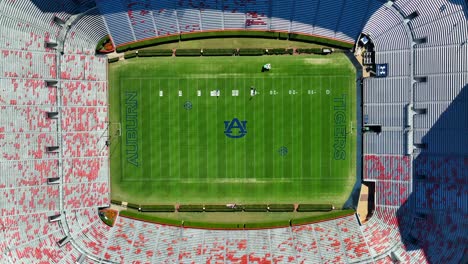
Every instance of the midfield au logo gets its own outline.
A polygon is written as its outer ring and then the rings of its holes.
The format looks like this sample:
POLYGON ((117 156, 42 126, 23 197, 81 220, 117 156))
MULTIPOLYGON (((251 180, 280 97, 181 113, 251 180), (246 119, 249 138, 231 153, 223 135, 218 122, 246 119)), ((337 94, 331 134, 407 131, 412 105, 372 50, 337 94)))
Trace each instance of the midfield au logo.
POLYGON ((225 121, 224 120, 225 130, 224 132, 227 137, 234 138, 240 138, 244 137, 247 133, 246 126, 247 121, 239 121, 239 119, 237 118, 235 118, 231 121, 225 121), (233 130, 233 129, 237 129, 239 130, 238 133, 234 133, 233 130))

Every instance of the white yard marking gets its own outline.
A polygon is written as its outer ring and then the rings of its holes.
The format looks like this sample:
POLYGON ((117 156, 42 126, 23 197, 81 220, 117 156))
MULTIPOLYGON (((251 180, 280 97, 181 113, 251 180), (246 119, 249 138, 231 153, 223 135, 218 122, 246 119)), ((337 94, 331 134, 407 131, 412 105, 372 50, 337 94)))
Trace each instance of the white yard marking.
MULTIPOLYGON (((263 110, 262 115, 265 116, 265 96, 262 96, 262 102, 263 110)), ((263 166, 262 171, 265 171, 266 169, 266 159, 267 155, 264 155, 263 166)), ((265 89, 265 76, 262 80, 262 89, 265 89)), ((263 142, 265 145, 265 126, 263 126, 263 134, 264 138, 263 142)), ((263 147, 263 151, 266 149, 264 148, 266 147, 262 146, 263 147)), ((266 174, 263 176, 267 176, 266 174)))
MULTIPOLYGON (((210 162, 209 157, 208 152, 209 154, 209 146, 208 141, 209 143, 209 138, 207 138, 206 141, 207 146, 206 151, 206 172, 208 172, 209 160, 210 162)), ((207 113, 205 113, 206 123, 205 125, 208 126, 209 120, 209 114, 207 113)), ((206 97, 206 108, 209 105, 208 102, 209 97, 206 97)), ((205 87, 207 87, 206 84, 207 79, 205 79, 205 87)), ((204 175, 205 177, 207 176, 205 175, 204 175)))
MULTIPOLYGON (((291 113, 292 126, 291 127, 292 133, 291 131, 292 138, 292 142, 290 147, 290 151, 287 151, 290 153, 291 159, 291 175, 294 175, 294 160, 293 156, 294 146, 294 140, 295 136, 294 131, 295 113, 295 111, 290 111, 291 113)), ((292 93, 289 94, 295 95, 296 93, 296 91, 295 90, 291 90, 292 93)), ((294 103, 291 105, 295 105, 294 103)), ((288 83, 291 83, 291 79, 290 82, 288 83)))
MULTIPOLYGON (((247 159, 245 154, 244 156, 244 166, 245 164, 244 171, 244 179, 247 178, 247 159)), ((244 144, 244 154, 247 153, 247 144, 244 144)), ((244 116, 246 116, 246 103, 244 103, 244 116)), ((243 87, 247 87, 245 85, 245 78, 243 78, 243 87)))
MULTIPOLYGON (((179 171, 179 179, 181 179, 181 153, 182 149, 180 137, 181 132, 180 131, 182 130, 179 129, 177 135, 178 133, 178 142, 177 146, 179 146, 179 150, 177 154, 179 171)), ((181 122, 180 117, 180 101, 178 97, 177 102, 177 118, 178 128, 180 128, 181 128, 180 123, 181 122)), ((178 79, 178 89, 180 89, 180 79, 178 79)), ((182 96, 182 92, 183 91, 179 90, 179 97, 182 96)))
MULTIPOLYGON (((276 101, 277 100, 273 99, 273 115, 272 122, 273 130, 272 128, 273 149, 277 148, 276 147, 275 142, 276 144, 275 135, 275 116, 274 118, 275 112, 275 107, 276 101)), ((277 164, 276 163, 275 157, 276 159, 275 151, 272 151, 272 156, 273 164, 277 164)), ((274 180, 275 178, 275 169, 273 166, 272 177, 274 180)), ((270 92, 273 92, 272 95, 276 95, 277 94, 276 89, 274 89, 270 92)), ((276 82, 273 82, 273 84, 274 86, 276 82)))
MULTIPOLYGON (((162 147, 159 148, 160 155, 159 159, 160 169, 159 167, 160 173, 159 177, 160 176, 162 175, 162 147)), ((161 111, 161 100, 158 100, 158 103, 159 111, 161 111)), ((162 133, 159 133, 160 144, 162 145, 162 133)), ((158 83, 158 88, 161 89, 161 81, 159 78, 158 83)), ((162 94, 162 90, 160 90, 160 95, 162 94)), ((161 132, 161 128, 159 128, 159 132, 161 132)))
MULTIPOLYGON (((304 149, 302 143, 301 146, 301 154, 300 158, 301 166, 301 180, 303 176, 303 157, 304 159, 303 150, 304 149)), ((300 114, 301 116, 301 120, 305 120, 303 118, 303 100, 305 99, 301 97, 301 104, 300 102, 301 109, 300 114)), ((301 77, 301 92, 303 88, 303 77, 301 77)), ((308 137, 311 135, 304 135, 302 130, 302 138, 308 137)), ((302 125, 301 128, 303 129, 302 125)))
MULTIPOLYGON (((283 145, 285 144, 285 140, 284 131, 285 133, 284 124, 284 119, 283 121, 282 136, 282 140, 281 144, 283 145)), ((281 172, 280 175, 282 179, 283 177, 284 173, 284 163, 283 161, 281 168, 281 172)), ((282 100, 281 105, 282 109, 284 109, 284 96, 282 96, 281 99, 282 100)), ((284 90, 284 78, 281 79, 282 90, 284 90)))
MULTIPOLYGON (((219 126, 215 125, 216 129, 215 137, 216 141, 216 153, 218 153, 218 136, 217 138, 218 132, 218 127, 219 126)), ((216 112, 216 117, 215 119, 217 122, 218 118, 218 105, 216 100, 216 109, 215 114, 216 112)), ((218 160, 217 162, 218 156, 215 161, 216 161, 216 175, 218 172, 218 160)), ((216 78, 216 87, 218 87, 218 78, 216 78)), ((214 90, 217 91, 217 96, 219 96, 219 90, 214 90)))
MULTIPOLYGON (((320 174, 318 175, 322 175, 322 165, 321 167, 322 161, 322 155, 317 155, 320 157, 319 166, 320 170, 320 174)), ((318 77, 320 78, 320 88, 319 88, 320 93, 321 96, 322 87, 322 77, 318 77)), ((320 96, 320 109, 322 109, 322 98, 324 97, 320 96)), ((320 124, 320 128, 322 127, 323 123, 321 118, 319 119, 320 124)), ((322 138, 322 129, 319 129, 320 133, 319 139, 320 138, 322 138)), ((320 141, 320 153, 322 150, 322 141, 320 141)))
MULTIPOLYGON (((197 124, 199 124, 199 112, 200 106, 199 99, 197 96, 197 124)), ((198 129, 197 131, 197 137, 198 143, 197 145, 201 144, 200 143, 198 132, 198 129)), ((197 178, 199 178, 200 174, 200 166, 196 166, 198 167, 198 173, 197 178)), ((197 164, 199 165, 200 162, 198 152, 197 155, 197 164)), ((201 90, 198 90, 197 93, 198 96, 201 96, 201 90)), ((197 88, 199 88, 199 80, 197 77, 197 88)))
MULTIPOLYGON (((236 149, 237 151, 237 141, 234 141, 234 157, 236 158, 237 153, 236 149)), ((234 100, 234 110, 237 114, 237 100, 234 100)), ((238 175, 236 174, 237 166, 236 162, 235 161, 234 164, 234 175, 238 175)), ((234 87, 237 87, 237 78, 234 78, 234 87)))
MULTIPOLYGON (((190 116, 188 116, 187 119, 187 155, 187 166, 189 172, 190 170, 191 152, 190 143, 190 116)), ((188 80, 186 83, 186 94, 189 94, 188 80)), ((185 175, 185 177, 188 177, 190 175, 185 175)), ((187 113, 186 113, 187 115, 189 114, 187 113)))
MULTIPOLYGON (((227 149, 228 151, 227 142, 227 138, 226 136, 224 137, 225 141, 225 177, 229 176, 228 175, 227 170, 228 172, 228 170, 227 166, 228 168, 227 161, 228 154, 227 149)), ((225 108, 227 104, 226 103, 227 95, 224 100, 224 106, 225 108)), ((226 82, 224 82, 224 86, 226 86, 223 88, 226 88, 226 95, 227 93, 226 82)), ((233 92, 234 94, 234 89, 233 92)), ((225 110, 224 113, 225 115, 225 110)))
MULTIPOLYGON (((152 84, 152 80, 150 80, 150 89, 149 87, 150 93, 150 130, 150 153, 151 157, 153 157, 152 143, 153 143, 152 138, 153 131, 152 126, 152 108, 153 104, 152 90, 153 89, 152 84)), ((153 178, 153 164, 151 159, 150 166, 150 177, 153 178)), ((140 80, 140 87, 141 85, 141 78, 140 80)))
MULTIPOLYGON (((172 177, 171 172, 171 159, 172 161, 171 154, 171 148, 169 147, 169 156, 168 154, 169 162, 169 177, 172 177)), ((168 143, 170 147, 171 140, 171 136, 170 138, 171 133, 168 133, 168 143)), ((170 98, 173 96, 169 96, 169 107, 167 108, 171 109, 171 102, 170 98)), ((171 112, 173 111, 169 111, 169 120, 171 120, 171 112)))

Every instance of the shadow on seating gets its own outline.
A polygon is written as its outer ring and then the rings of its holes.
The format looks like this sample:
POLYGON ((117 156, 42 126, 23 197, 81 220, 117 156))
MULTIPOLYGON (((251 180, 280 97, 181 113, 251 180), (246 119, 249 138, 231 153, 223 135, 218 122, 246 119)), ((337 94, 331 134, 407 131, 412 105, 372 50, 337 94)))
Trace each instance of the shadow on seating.
POLYGON ((421 150, 413 162, 413 190, 407 201, 397 210, 397 217, 399 224, 399 230, 404 244, 409 252, 418 249, 422 249, 429 263, 461 263, 464 256, 465 247, 468 241, 468 235, 466 231, 466 217, 468 213, 467 205, 468 195, 468 136, 468 85, 465 85, 458 95, 423 137, 421 141, 427 147, 421 150))

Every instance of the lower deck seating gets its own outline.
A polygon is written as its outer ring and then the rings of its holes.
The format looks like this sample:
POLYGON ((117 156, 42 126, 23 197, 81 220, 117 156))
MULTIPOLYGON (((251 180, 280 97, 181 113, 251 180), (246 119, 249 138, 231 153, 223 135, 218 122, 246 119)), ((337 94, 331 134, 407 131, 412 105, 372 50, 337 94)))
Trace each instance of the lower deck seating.
POLYGON ((110 235, 111 228, 102 222, 98 215, 97 209, 93 208, 79 209, 70 208, 65 214, 68 230, 71 237, 76 246, 83 250, 88 254, 92 254, 96 257, 101 256, 110 235))
POLYGON ((78 107, 83 106, 94 106, 105 107, 107 104, 107 96, 108 88, 105 82, 74 81, 63 81, 62 84, 63 87, 62 92, 62 104, 65 106, 74 106, 78 107))
POLYGON ((467 184, 468 182, 466 175, 468 175, 468 157, 464 156, 452 156, 430 155, 419 155, 415 163, 415 174, 425 178, 427 182, 431 182, 450 183, 460 185, 462 186, 467 184))
POLYGON ((73 183, 96 182, 102 182, 106 181, 109 173, 109 164, 108 159, 105 155, 101 157, 72 158, 67 158, 63 159, 64 181, 66 183, 73 183))
MULTIPOLYGON (((411 85, 411 81, 409 77, 396 77, 392 78, 368 78, 364 79, 363 86, 363 100, 365 104, 389 104, 389 103, 397 105, 406 104, 410 104, 411 85)), ((386 113, 382 113, 383 116, 386 113)))
POLYGON ((0 133, 0 155, 4 161, 9 160, 39 159, 48 158, 56 158, 58 154, 54 153, 50 153, 46 152, 46 146, 56 146, 58 143, 57 135, 53 133, 36 133, 32 132, 26 133, 17 132, 15 133, 0 133))
POLYGON ((89 11, 84 15, 75 23, 71 27, 68 31, 67 37, 64 43, 64 53, 69 54, 83 53, 88 54, 94 54, 96 47, 96 43, 97 43, 108 34, 104 19, 99 12, 97 8, 95 8, 89 11))
MULTIPOLYGON (((466 1, 462 0, 432 0, 431 5, 427 5, 424 1, 397 1, 396 6, 405 16, 409 15, 417 10, 418 12, 418 16, 410 21, 410 26, 414 28, 437 21, 453 14, 464 10, 466 13, 467 5, 466 1)), ((441 30, 443 28, 437 28, 437 30, 441 30)))
POLYGON ((366 240, 370 250, 371 254, 375 257, 386 253, 390 251, 401 239, 398 229, 387 225, 388 224, 383 223, 381 219, 377 217, 372 217, 365 225, 361 227, 364 236, 366 240))
POLYGON ((22 214, 29 214, 46 212, 59 210, 59 191, 58 186, 33 186, 31 187, 19 187, 7 189, 1 189, 0 194, 3 198, 0 204, 0 214, 3 216, 12 216, 22 214))
POLYGON ((58 159, 32 159, 28 160, 22 160, 4 161, 0 163, 0 171, 2 172, 0 175, 0 188, 9 188, 35 186, 44 186, 47 182, 47 178, 51 178, 58 177, 58 159), (17 175, 21 175, 21 177, 16 177, 17 175))
POLYGON ((456 73, 468 72, 468 66, 464 58, 468 57, 468 45, 462 45, 458 44, 439 46, 434 46, 427 44, 416 45, 414 56, 415 60, 414 73, 420 76, 425 76, 431 74, 456 73))
POLYGON ((461 211, 468 214, 468 201, 465 199, 468 192, 468 187, 465 185, 445 183, 438 182, 434 183, 427 182, 423 180, 416 180, 414 183, 414 193, 416 205, 416 208, 425 211, 446 211, 447 213, 451 211, 461 211))
POLYGON ((150 3, 141 1, 128 1, 122 5, 127 9, 127 13, 129 21, 133 29, 135 36, 139 36, 144 39, 145 38, 150 38, 156 36, 156 32, 152 9, 150 7, 150 3))
POLYGON ((35 236, 35 238, 22 245, 11 250, 7 254, 14 263, 57 263, 60 261, 64 261, 64 259, 76 259, 77 254, 75 250, 71 245, 67 245, 61 248, 57 246, 57 242, 65 236, 61 231, 49 233, 43 236, 35 236))
POLYGON ((363 32, 369 36, 374 43, 376 51, 400 50, 409 49, 410 45, 410 38, 407 31, 406 26, 402 20, 401 15, 393 8, 383 5, 375 12, 372 15, 366 23, 363 32), (379 21, 386 21, 386 23, 379 23, 379 21))
MULTIPOLYGON (((218 30, 244 30, 281 31, 292 33, 306 34, 335 39, 352 43, 360 33, 368 13, 372 13, 376 10, 369 8, 370 0, 360 0, 351 4, 346 1, 301 1, 291 0, 279 2, 268 0, 230 0, 218 1, 214 0, 192 1, 181 0, 177 1, 162 0, 154 2, 141 0, 120 1, 98 0, 97 5, 102 14, 113 38, 115 45, 118 46, 145 39, 185 33, 218 30)), ((378 5, 383 5, 379 1, 378 5)))
MULTIPOLYGON (((95 44, 103 35, 103 18, 92 10, 69 28, 63 56, 56 49, 44 47, 46 41, 58 41, 58 33, 61 27, 52 20, 56 16, 65 20, 89 7, 90 1, 0 1, 0 47, 1 52, 0 69, 0 254, 1 263, 75 263, 81 254, 73 244, 69 243, 60 248, 56 243, 66 236, 66 221, 50 223, 48 217, 74 209, 109 205, 108 158, 107 150, 101 151, 103 144, 88 145, 85 150, 70 149, 79 146, 69 141, 77 137, 80 145, 97 139, 97 134, 105 132, 107 119, 107 58, 94 55, 95 44), (48 179, 64 177, 62 185, 46 183, 48 179), (83 27, 100 20, 101 24, 91 31, 83 27), (57 118, 47 118, 47 112, 58 112, 57 118), (59 146, 58 151, 49 152, 46 147, 59 146), (69 149, 70 157, 62 160, 64 151, 69 149), (96 135, 88 141, 83 137, 89 134, 96 135), (60 78, 77 80, 64 81, 62 88, 60 78), (96 159, 95 153, 103 154, 96 159)), ((79 230, 74 234, 78 236, 79 230)))
POLYGON ((108 205, 110 203, 109 198, 109 184, 106 180, 106 182, 75 183, 70 183, 63 186, 63 202, 66 209, 80 208, 91 207, 99 206, 99 207, 108 205))
POLYGON ((409 156, 389 155, 364 155, 364 180, 384 180, 405 181, 409 181, 411 177, 411 159, 409 156))
MULTIPOLYGON (((0 79, 0 105, 4 105, 43 106, 55 106, 57 99, 57 89, 54 87, 47 87, 45 81, 40 79, 31 79, 9 78, 0 79)), ((1 127, 4 123, 0 123, 1 127)))
POLYGON ((108 107, 90 107, 81 106, 77 107, 61 107, 62 121, 62 131, 103 131, 106 129, 108 121, 108 107))
POLYGON ((248 240, 247 233, 243 232, 232 232, 229 236, 226 244, 227 248, 226 253, 226 262, 237 263, 241 262, 239 263, 247 262, 248 258, 248 247, 247 249, 248 240))
POLYGON ((13 249, 35 239, 49 235, 49 234, 59 232, 61 228, 57 223, 48 223, 48 213, 35 213, 33 214, 28 214, 0 217, 0 225, 2 228, 2 234, 0 242, 0 252, 13 249))
POLYGON ((39 52, 10 50, 1 49, 0 69, 1 77, 20 78, 25 78, 56 79, 56 53, 39 52))
POLYGON ((75 80, 98 81, 106 81, 107 65, 106 66, 107 60, 104 56, 99 56, 80 54, 70 54, 66 55, 63 55, 62 59, 61 68, 61 78, 65 80, 75 80))
POLYGON ((62 148, 64 157, 96 157, 109 155, 108 154, 106 143, 107 139, 102 137, 102 132, 98 131, 91 132, 72 132, 62 135, 63 146, 62 148))
POLYGON ((223 18, 223 14, 221 10, 219 10, 206 8, 200 10, 201 16, 201 28, 206 31, 224 29, 223 18))
MULTIPOLYGON (((291 21, 291 25, 290 32, 294 33, 313 34, 314 30, 314 26, 315 24, 319 6, 319 0, 313 0, 311 1, 293 1, 294 6, 294 10, 292 10, 292 15, 290 19, 291 21)), ((287 18, 282 18, 285 19, 287 18)))
POLYGON ((183 8, 177 10, 177 15, 179 23, 179 31, 182 32, 196 32, 201 30, 201 21, 200 16, 201 18, 200 10, 191 8, 183 8))
POLYGON ((411 186, 410 182, 402 181, 376 181, 376 199, 375 203, 379 205, 394 206, 400 206, 404 204, 407 200, 411 192, 411 186))
POLYGON ((1 132, 11 133, 24 132, 51 132, 57 130, 57 121, 47 118, 47 112, 54 112, 57 110, 53 107, 25 106, 12 105, 10 106, 0 106, 0 122, 4 127, 1 132))
POLYGON ((459 249, 458 245, 466 245, 468 238, 465 232, 461 231, 466 228, 466 213, 460 213, 454 212, 442 213, 436 212, 424 215, 424 217, 415 219, 414 224, 411 229, 411 235, 413 239, 416 239, 418 247, 427 256, 419 256, 419 258, 427 258, 432 263, 455 263, 463 258, 464 251, 459 249))
MULTIPOLYGON (((157 31, 157 36, 163 36, 176 34, 180 33, 179 29, 180 25, 179 25, 175 8, 176 2, 171 0, 160 0, 162 1, 157 1, 151 4, 151 6, 157 31)), ((120 43, 115 43, 118 44, 120 43)))
POLYGON ((99 0, 95 0, 96 4, 100 12, 103 16, 107 27, 111 35, 113 40, 116 45, 135 41, 135 35, 131 25, 128 15, 124 6, 124 1, 117 2, 115 1, 99 0))
POLYGON ((272 258, 272 262, 275 263, 288 262, 292 262, 296 261, 297 255, 296 248, 295 250, 297 240, 294 237, 292 233, 291 228, 282 228, 278 229, 270 229, 270 239, 272 258))
MULTIPOLYGON (((153 262, 157 259, 169 263, 177 260, 183 263, 244 263, 249 262, 258 263, 273 262, 277 263, 302 262, 307 263, 315 261, 327 263, 369 261, 369 250, 359 227, 355 216, 351 215, 333 220, 314 224, 272 229, 248 230, 208 230, 174 227, 148 223, 123 217, 119 217, 115 226, 109 230, 110 236, 106 237, 106 246, 105 251, 101 253, 102 258, 109 261, 130 263, 131 262, 153 262), (350 250, 345 253, 346 248, 350 250)), ((73 217, 68 219, 74 221, 73 217)))
POLYGON ((336 224, 338 233, 342 240, 347 259, 351 262, 356 262, 365 261, 369 258, 370 252, 365 240, 361 231, 357 226, 356 220, 350 217, 345 217, 337 220, 336 224))
POLYGON ((461 44, 465 42, 468 38, 468 33, 466 29, 467 25, 465 14, 464 10, 460 10, 453 13, 442 17, 429 23, 423 24, 418 26, 411 24, 409 25, 412 27, 412 31, 416 39, 420 39, 425 38, 428 44, 442 45, 448 45, 456 43, 461 44))
POLYGON ((0 47, 8 49, 9 48, 22 50, 29 51, 51 51, 51 49, 46 48, 45 42, 55 39, 54 33, 48 30, 37 27, 29 23, 13 18, 6 16, 0 16, 0 24, 2 24, 3 29, 0 33, 0 47))
POLYGON ((286 0, 288 1, 282 1, 280 2, 276 1, 272 1, 271 9, 270 28, 271 30, 275 30, 279 31, 288 32, 290 31, 291 23, 290 18, 292 17, 291 15, 293 11, 292 10, 288 5, 292 4, 294 2, 290 0, 286 0))

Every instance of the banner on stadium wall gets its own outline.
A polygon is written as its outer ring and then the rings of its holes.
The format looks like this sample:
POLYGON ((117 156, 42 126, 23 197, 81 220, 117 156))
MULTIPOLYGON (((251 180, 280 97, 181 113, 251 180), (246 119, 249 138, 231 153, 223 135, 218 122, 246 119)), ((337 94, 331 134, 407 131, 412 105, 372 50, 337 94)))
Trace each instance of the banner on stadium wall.
POLYGON ((388 73, 388 64, 376 64, 376 77, 387 77, 388 73))

